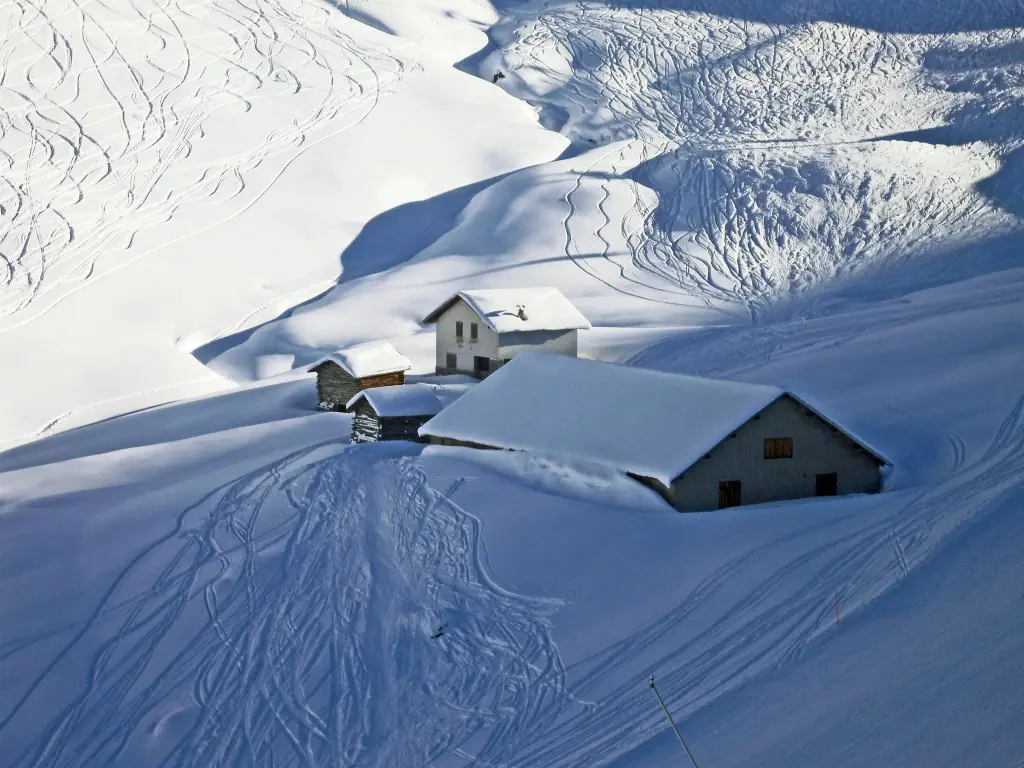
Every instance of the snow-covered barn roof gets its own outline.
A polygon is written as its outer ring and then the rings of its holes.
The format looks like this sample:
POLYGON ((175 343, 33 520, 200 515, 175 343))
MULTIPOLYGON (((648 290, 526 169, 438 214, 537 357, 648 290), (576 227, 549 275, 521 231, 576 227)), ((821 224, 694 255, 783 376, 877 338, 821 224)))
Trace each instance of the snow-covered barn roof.
MULTIPOLYGON (((776 387, 679 375, 558 355, 526 352, 519 355, 419 429, 420 434, 516 450, 529 450, 595 462, 654 479, 667 485, 729 435, 777 399, 790 393, 776 387)), ((889 462, 871 450, 881 463, 889 462)))
POLYGON ((370 388, 360 391, 347 403, 346 408, 351 411, 360 400, 365 400, 379 416, 386 417, 421 416, 433 416, 469 390, 473 385, 466 384, 446 385, 432 385, 424 383, 409 384, 370 388))
POLYGON ((334 362, 350 375, 357 378, 407 371, 412 367, 411 362, 387 341, 373 341, 344 348, 322 358, 307 369, 311 372, 317 370, 324 362, 334 362))
POLYGON ((551 287, 495 289, 461 291, 452 295, 424 318, 423 324, 435 323, 440 315, 459 299, 464 300, 489 328, 498 333, 521 331, 590 329, 591 325, 586 318, 558 289, 551 287))

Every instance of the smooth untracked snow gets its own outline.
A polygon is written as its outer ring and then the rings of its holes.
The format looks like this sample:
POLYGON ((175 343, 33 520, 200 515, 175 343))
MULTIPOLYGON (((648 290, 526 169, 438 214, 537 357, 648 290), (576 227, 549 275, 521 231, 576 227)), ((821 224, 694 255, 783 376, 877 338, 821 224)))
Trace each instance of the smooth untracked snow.
MULTIPOLYGON (((0 764, 27 766, 671 766, 684 760, 646 681, 651 673, 701 766, 1016 766, 1024 754, 1019 547, 1024 463, 1024 271, 1024 10, 1016 0, 675 0, 669 3, 279 0, 192 2, 21 0, 0 4, 0 389, 0 670, 0 764), (348 445, 352 416, 318 412, 309 364, 349 344, 389 340, 421 371, 434 370, 434 336, 421 319, 456 290, 553 285, 595 326, 580 334, 581 353, 663 371, 758 383, 806 393, 884 448, 894 467, 885 494, 676 515, 652 491, 602 466, 541 455, 402 444, 348 445)), ((443 399, 456 393, 441 377, 415 375, 443 399)))

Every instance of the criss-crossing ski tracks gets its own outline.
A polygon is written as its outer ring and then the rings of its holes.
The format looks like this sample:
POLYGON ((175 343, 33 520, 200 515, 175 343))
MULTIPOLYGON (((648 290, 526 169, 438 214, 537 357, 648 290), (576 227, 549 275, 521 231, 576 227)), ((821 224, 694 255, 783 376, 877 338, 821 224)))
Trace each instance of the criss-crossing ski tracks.
POLYGON ((823 538, 821 534, 836 524, 824 518, 821 523, 748 552, 718 567, 674 606, 645 627, 569 669, 573 689, 580 697, 597 700, 586 712, 572 711, 518 756, 524 764, 552 766, 599 765, 649 737, 653 730, 666 727, 640 681, 653 671, 658 671, 659 689, 681 718, 748 680, 787 663, 832 626, 834 594, 849 610, 869 603, 904 578, 957 528, 984 512, 987 506, 1021 484, 1024 473, 1024 394, 1002 422, 987 450, 975 461, 960 467, 945 481, 920 492, 882 518, 866 522, 858 529, 823 538), (792 558, 782 553, 795 545, 800 554, 792 558), (753 589, 749 589, 750 573, 760 574, 753 589))
POLYGON ((211 494, 183 514, 175 531, 140 554, 113 585, 91 618, 23 697, 2 727, 12 727, 20 709, 32 707, 37 690, 59 671, 63 656, 88 654, 88 677, 72 689, 63 708, 9 766, 137 765, 140 753, 152 764, 183 766, 423 766, 448 753, 470 755, 485 765, 499 764, 537 738, 567 704, 560 658, 549 634, 548 618, 559 602, 523 597, 495 583, 483 559, 478 522, 453 504, 461 479, 437 494, 410 459, 373 459, 374 453, 320 445, 254 471, 211 494))
MULTIPOLYGON (((972 137, 940 144, 892 139, 928 126, 948 124, 956 136, 963 88, 941 76, 921 77, 938 52, 993 49, 1021 44, 1024 27, 920 34, 882 31, 892 23, 860 27, 822 19, 812 6, 767 12, 755 2, 735 4, 745 12, 717 14, 643 0, 610 5, 585 1, 508 10, 521 24, 501 49, 503 71, 525 73, 515 91, 566 121, 560 130, 580 144, 631 141, 633 161, 613 171, 613 178, 651 191, 636 193, 634 208, 622 220, 622 239, 632 259, 632 273, 610 278, 616 288, 657 301, 674 301, 656 292, 666 282, 691 298, 744 304, 756 318, 774 301, 866 270, 904 262, 948 243, 1018 229, 1021 224, 979 193, 974 184, 999 169, 999 155, 1018 145, 1013 120, 994 120, 986 135, 990 149, 972 145, 972 137)), ((884 4, 840 3, 836 16, 885 17, 884 4)), ((567 253, 587 227, 571 220, 584 212, 567 196, 567 253)), ((608 283, 581 259, 573 259, 581 269, 608 283)), ((964 13, 985 11, 962 5, 964 13)), ((1020 101, 1007 91, 1003 100, 1020 101)))
POLYGON ((199 4, 186 0, 18 0, 0 5, 0 329, 25 324, 89 281, 148 254, 147 246, 135 244, 138 234, 185 211, 211 211, 193 229, 236 215, 260 198, 278 173, 304 148, 359 123, 407 72, 410 66, 380 46, 350 35, 355 24, 328 3, 311 0, 259 0, 250 4, 221 0, 199 4), (211 130, 211 119, 226 114, 236 121, 229 137, 211 130), (253 172, 273 157, 277 162, 253 184, 253 172))

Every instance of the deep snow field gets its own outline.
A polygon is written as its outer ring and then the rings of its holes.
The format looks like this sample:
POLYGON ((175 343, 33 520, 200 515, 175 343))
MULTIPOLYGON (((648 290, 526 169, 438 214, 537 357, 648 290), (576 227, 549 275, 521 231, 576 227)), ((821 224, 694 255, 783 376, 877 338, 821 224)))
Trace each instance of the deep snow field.
POLYGON ((0 768, 110 766, 676 766, 687 762, 646 681, 652 673, 700 768, 1024 766, 1024 103, 1024 7, 1019 0, 670 0, 654 3, 452 0, 11 0, 0 10, 0 768), (535 456, 405 444, 349 445, 350 416, 317 412, 307 364, 343 344, 387 338, 424 373, 433 367, 433 335, 418 320, 454 289, 557 285, 596 326, 580 335, 583 355, 645 367, 774 384, 810 397, 893 459, 885 493, 678 515, 649 490, 608 470, 535 456))

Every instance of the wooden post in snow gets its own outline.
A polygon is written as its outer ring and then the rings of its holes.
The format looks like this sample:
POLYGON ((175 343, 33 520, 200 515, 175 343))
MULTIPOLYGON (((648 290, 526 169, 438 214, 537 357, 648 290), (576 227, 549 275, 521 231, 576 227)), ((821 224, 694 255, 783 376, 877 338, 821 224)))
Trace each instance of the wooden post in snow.
POLYGON ((652 674, 649 680, 649 684, 666 716, 676 736, 683 748, 693 768, 698 768, 693 757, 683 739, 670 714, 662 698, 656 689, 654 675, 652 674))

